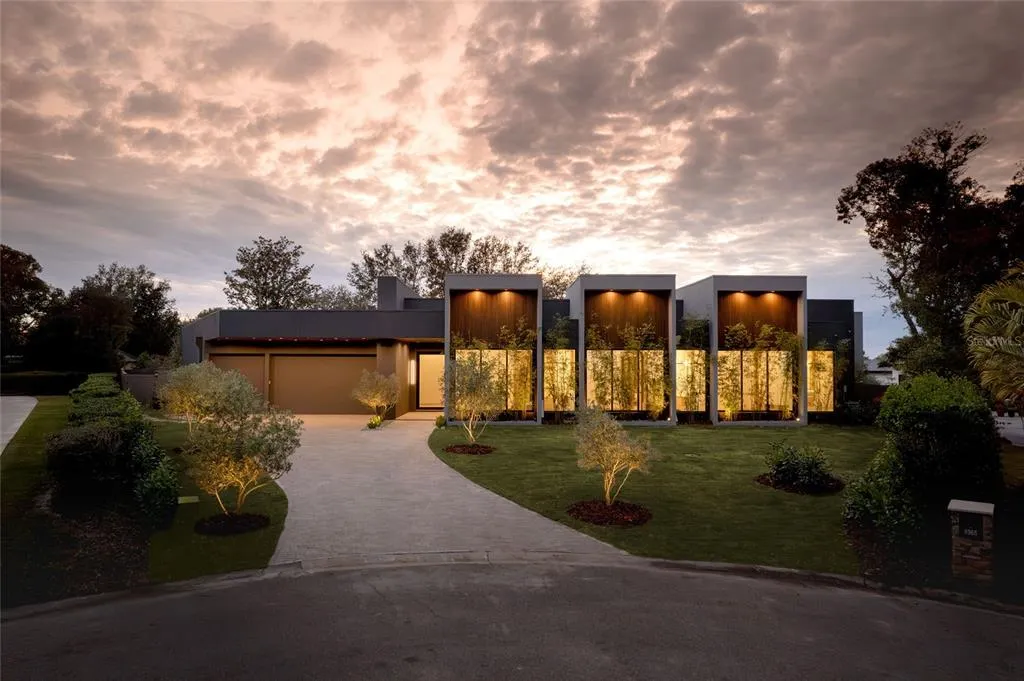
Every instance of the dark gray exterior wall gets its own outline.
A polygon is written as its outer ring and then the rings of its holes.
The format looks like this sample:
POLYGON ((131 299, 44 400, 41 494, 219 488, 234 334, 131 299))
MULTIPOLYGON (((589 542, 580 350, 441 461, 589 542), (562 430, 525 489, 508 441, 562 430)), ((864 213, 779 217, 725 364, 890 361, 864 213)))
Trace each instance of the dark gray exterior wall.
POLYGON ((220 333, 220 315, 225 311, 217 311, 182 327, 181 338, 182 364, 198 363, 202 360, 202 345, 207 339, 219 337, 220 333))
MULTIPOLYGON (((568 318, 570 315, 570 301, 567 299, 551 299, 542 301, 542 334, 546 334, 548 330, 554 326, 556 314, 568 318)), ((568 348, 577 349, 579 332, 579 320, 575 319, 569 319, 568 338, 569 343, 568 348)))
POLYGON ((406 298, 404 301, 404 310, 436 311, 444 313, 444 299, 438 298, 406 298))
POLYGON ((831 346, 843 339, 850 339, 850 350, 847 357, 848 363, 846 371, 839 384, 839 394, 836 400, 851 399, 854 388, 854 370, 855 360, 862 349, 856 347, 854 304, 854 300, 828 299, 809 299, 807 303, 808 319, 808 349, 813 349, 819 343, 824 342, 831 346))
POLYGON ((444 312, 404 310, 389 311, 375 310, 364 311, 314 310, 226 310, 220 312, 220 324, 219 333, 220 337, 285 338, 364 338, 369 339, 444 338, 444 312))

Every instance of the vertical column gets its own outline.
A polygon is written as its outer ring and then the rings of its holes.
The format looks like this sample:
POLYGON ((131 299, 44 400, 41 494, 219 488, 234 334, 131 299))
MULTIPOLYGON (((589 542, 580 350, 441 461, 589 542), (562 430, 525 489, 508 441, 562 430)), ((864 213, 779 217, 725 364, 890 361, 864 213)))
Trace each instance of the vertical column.
POLYGON ((718 355, 718 348, 719 310, 717 284, 712 283, 712 293, 711 310, 709 324, 709 341, 708 361, 710 381, 709 390, 709 400, 710 420, 713 426, 719 424, 718 413, 718 376, 719 372, 718 355))
POLYGON ((669 421, 674 424, 677 422, 676 385, 677 385, 676 338, 677 333, 675 291, 674 287, 669 291, 668 302, 668 337, 667 341, 668 347, 669 373, 669 421))
POLYGON ((799 417, 798 422, 803 425, 808 424, 808 371, 807 364, 808 360, 807 317, 807 302, 806 289, 802 289, 797 302, 797 326, 801 341, 800 346, 799 369, 800 382, 799 391, 799 417))
POLYGON ((542 423, 544 413, 543 390, 544 361, 543 344, 543 290, 541 282, 536 291, 536 330, 535 359, 536 367, 535 406, 536 420, 538 424, 542 423))

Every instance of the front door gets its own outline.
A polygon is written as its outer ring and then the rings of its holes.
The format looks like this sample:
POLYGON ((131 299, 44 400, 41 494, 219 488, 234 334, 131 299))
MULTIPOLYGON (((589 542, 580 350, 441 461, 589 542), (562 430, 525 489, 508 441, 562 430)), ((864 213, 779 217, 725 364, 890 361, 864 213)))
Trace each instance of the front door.
POLYGON ((444 375, 444 353, 417 353, 417 408, 424 409, 440 409, 444 407, 443 392, 441 382, 444 375))

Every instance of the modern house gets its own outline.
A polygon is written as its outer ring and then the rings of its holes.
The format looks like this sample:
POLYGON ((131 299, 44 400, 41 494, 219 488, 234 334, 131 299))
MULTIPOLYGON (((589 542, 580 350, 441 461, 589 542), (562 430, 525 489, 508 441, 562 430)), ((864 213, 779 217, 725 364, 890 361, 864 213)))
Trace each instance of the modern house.
POLYGON ((805 276, 714 276, 677 288, 674 275, 582 275, 568 288, 565 299, 544 300, 540 274, 496 274, 492 275, 447 275, 444 299, 423 299, 394 277, 380 277, 376 310, 220 310, 186 325, 181 332, 184 362, 206 361, 243 373, 273 404, 300 413, 368 414, 350 395, 364 369, 397 375, 401 389, 395 417, 412 411, 445 410, 443 377, 456 358, 487 363, 506 388, 506 409, 499 418, 507 422, 540 423, 573 411, 580 403, 595 404, 624 421, 655 425, 700 421, 718 424, 805 424, 809 413, 833 411, 852 392, 853 364, 862 346, 853 300, 808 300, 805 276))

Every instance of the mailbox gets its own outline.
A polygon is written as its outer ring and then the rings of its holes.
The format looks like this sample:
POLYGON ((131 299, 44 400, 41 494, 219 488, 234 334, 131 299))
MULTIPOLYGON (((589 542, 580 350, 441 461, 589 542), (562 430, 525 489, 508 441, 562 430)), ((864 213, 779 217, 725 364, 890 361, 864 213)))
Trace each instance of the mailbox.
POLYGON ((994 505, 989 503, 953 499, 947 507, 950 514, 952 541, 952 571, 954 576, 984 581, 992 581, 992 546, 994 505))

